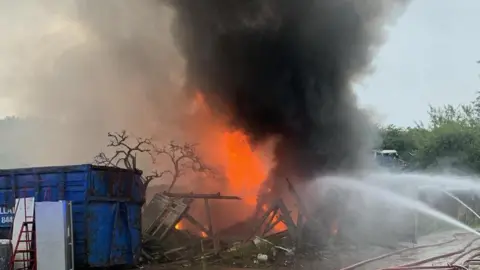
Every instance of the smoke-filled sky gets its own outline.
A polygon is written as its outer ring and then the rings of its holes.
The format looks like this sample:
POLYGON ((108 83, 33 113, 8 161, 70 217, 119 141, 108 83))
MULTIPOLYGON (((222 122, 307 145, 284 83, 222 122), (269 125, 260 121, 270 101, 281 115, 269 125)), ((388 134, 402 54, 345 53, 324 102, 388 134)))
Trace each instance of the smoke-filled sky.
POLYGON ((202 92, 210 106, 218 112, 229 116, 232 125, 245 131, 253 141, 263 142, 273 137, 280 137, 275 152, 278 173, 283 177, 290 175, 310 177, 326 170, 350 169, 358 167, 357 153, 368 153, 372 146, 367 117, 358 109, 356 97, 352 93, 351 84, 369 74, 375 53, 384 40, 384 27, 403 11, 407 1, 336 1, 324 0, 274 1, 254 0, 246 2, 215 0, 196 2, 188 0, 172 1, 177 12, 174 34, 187 64, 186 73, 187 90, 202 92))
MULTIPOLYGON (((471 100, 474 96, 480 82, 477 76, 480 72, 480 66, 475 63, 479 55, 480 40, 473 35, 480 22, 478 15, 480 4, 477 0, 467 0, 460 2, 446 0, 424 0, 412 2, 406 11, 388 31, 388 38, 375 60, 376 71, 371 77, 366 79, 356 87, 360 102, 377 113, 380 122, 409 125, 418 120, 426 121, 428 117, 425 109, 429 104, 440 105, 447 103, 459 104, 471 100), (405 112, 403 105, 408 103, 409 110, 405 112)), ((37 40, 48 32, 61 32, 74 43, 81 37, 81 29, 71 30, 75 25, 68 26, 68 18, 59 15, 50 17, 48 12, 38 8, 40 4, 32 2, 9 1, 1 3, 0 30, 4 33, 0 40, 0 54, 3 60, 0 64, 0 117, 22 113, 21 102, 4 94, 9 89, 14 88, 18 89, 18 85, 5 82, 5 77, 12 73, 18 73, 21 67, 18 63, 13 66, 11 60, 20 56, 25 59, 33 56, 24 53, 25 49, 17 47, 19 43, 37 40)), ((69 1, 41 1, 50 7, 57 6, 57 11, 69 5, 69 1)), ((23 43, 23 47, 35 47, 35 43, 28 45, 23 43)), ((22 77, 21 73, 16 77, 22 77)))
MULTIPOLYGON (((164 139, 179 136, 175 124, 183 112, 179 113, 177 108, 185 108, 182 92, 184 62, 172 42, 169 23, 173 16, 171 11, 154 1, 100 1, 46 0, 36 2, 6 1, 0 3, 0 92, 0 116, 15 115, 52 119, 63 124, 42 123, 40 128, 15 129, 26 139, 20 163, 29 164, 31 160, 42 160, 42 164, 90 161, 91 154, 105 144, 104 135, 106 131, 124 128, 134 130, 141 134, 154 134, 164 139), (58 152, 50 150, 52 145, 64 150, 58 152)), ((427 104, 458 103, 471 99, 476 89, 477 77, 476 60, 478 41, 471 34, 478 20, 477 11, 479 6, 476 0, 464 1, 460 4, 445 0, 413 1, 402 16, 390 27, 385 44, 374 61, 375 72, 361 80, 355 88, 361 103, 377 112, 381 120, 397 124, 408 124, 415 120, 425 120, 427 104), (408 112, 402 104, 408 104, 408 112)), ((19 134, 10 134, 8 138, 17 138, 19 134)))

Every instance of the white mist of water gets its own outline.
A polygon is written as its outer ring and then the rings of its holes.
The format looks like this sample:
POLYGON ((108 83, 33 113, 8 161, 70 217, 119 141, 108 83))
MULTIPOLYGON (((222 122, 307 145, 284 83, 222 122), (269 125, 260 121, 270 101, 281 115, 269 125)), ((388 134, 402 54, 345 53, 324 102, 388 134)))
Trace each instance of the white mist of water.
POLYGON ((403 206, 409 209, 416 211, 445 222, 449 224, 480 236, 480 233, 479 233, 470 227, 454 219, 447 215, 429 207, 429 206, 421 202, 395 193, 386 189, 360 181, 345 177, 327 177, 320 180, 320 181, 328 186, 343 188, 361 192, 366 195, 388 202, 403 206))
POLYGON ((477 178, 473 177, 450 175, 436 175, 426 174, 406 173, 396 174, 385 172, 368 172, 362 176, 362 180, 377 185, 388 185, 392 183, 401 183, 412 187, 433 186, 443 190, 454 191, 464 191, 480 193, 480 183, 477 178))

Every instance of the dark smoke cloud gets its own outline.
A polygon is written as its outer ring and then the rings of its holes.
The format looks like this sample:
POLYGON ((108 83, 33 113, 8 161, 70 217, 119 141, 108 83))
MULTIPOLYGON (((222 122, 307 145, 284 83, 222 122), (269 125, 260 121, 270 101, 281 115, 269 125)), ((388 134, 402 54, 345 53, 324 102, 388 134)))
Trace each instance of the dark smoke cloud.
POLYGON ((351 83, 371 71, 371 63, 376 50, 383 40, 383 26, 405 6, 407 1, 357 0, 206 0, 200 1, 176 0, 171 2, 177 12, 174 34, 187 63, 187 88, 194 91, 202 91, 211 107, 231 116, 233 127, 244 129, 250 136, 253 143, 265 140, 273 136, 282 138, 276 149, 277 176, 295 175, 302 177, 310 177, 326 171, 349 170, 358 168, 361 164, 359 157, 368 152, 371 142, 368 117, 357 107, 355 96, 351 88, 351 83))

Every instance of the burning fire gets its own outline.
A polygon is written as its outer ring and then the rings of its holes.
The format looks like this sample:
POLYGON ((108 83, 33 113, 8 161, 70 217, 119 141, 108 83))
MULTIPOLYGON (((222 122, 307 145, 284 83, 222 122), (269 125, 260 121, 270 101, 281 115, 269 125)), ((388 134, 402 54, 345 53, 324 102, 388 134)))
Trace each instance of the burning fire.
POLYGON ((182 222, 178 222, 175 226, 176 231, 177 230, 181 230, 183 227, 181 223, 182 222))
MULTIPOLYGON (((283 221, 278 222, 278 221, 280 217, 280 215, 278 212, 272 219, 272 215, 275 213, 271 213, 267 220, 270 220, 271 218, 271 223, 273 224, 277 222, 279 223, 277 223, 273 229, 274 232, 279 232, 283 231, 287 229, 287 227, 283 222, 283 221)), ((268 207, 265 203, 262 207, 263 211, 268 211, 268 207)))
MULTIPOLYGON (((182 221, 180 221, 175 225, 175 229, 178 230, 182 230, 184 227, 184 225, 182 221)), ((203 238, 207 238, 208 236, 206 232, 202 231, 200 231, 200 236, 203 238)))
POLYGON ((258 191, 263 182, 268 177, 268 168, 264 165, 256 152, 252 150, 248 142, 248 137, 243 133, 239 131, 232 132, 224 132, 220 143, 226 153, 227 158, 224 165, 231 192, 235 194, 240 194, 248 205, 256 206, 258 191))
POLYGON ((197 113, 201 114, 203 118, 197 124, 202 131, 203 135, 200 142, 202 156, 208 164, 213 164, 222 170, 227 180, 227 185, 222 189, 222 193, 227 193, 241 197, 246 205, 253 211, 257 203, 257 196, 262 184, 266 179, 269 171, 272 166, 264 157, 266 152, 260 147, 257 149, 253 149, 246 134, 241 130, 232 130, 228 125, 226 120, 216 116, 207 106, 202 95, 198 93, 195 99, 195 105, 197 113))
MULTIPOLYGON (((276 142, 273 140, 252 148, 248 135, 244 131, 236 129, 232 130, 227 119, 215 114, 208 106, 205 101, 203 96, 198 92, 195 98, 194 105, 195 120, 189 127, 193 129, 199 142, 199 150, 202 157, 207 164, 210 164, 221 171, 226 180, 225 182, 218 183, 211 188, 221 190, 221 193, 242 197, 242 201, 235 205, 236 209, 235 221, 232 218, 232 222, 238 222, 250 217, 254 214, 257 206, 257 197, 264 181, 267 179, 269 171, 273 166, 271 155, 271 145, 276 142)), ((285 224, 280 222, 275 226, 274 231, 280 231, 286 228, 285 224)), ((278 215, 273 218, 273 222, 279 219, 278 215)))

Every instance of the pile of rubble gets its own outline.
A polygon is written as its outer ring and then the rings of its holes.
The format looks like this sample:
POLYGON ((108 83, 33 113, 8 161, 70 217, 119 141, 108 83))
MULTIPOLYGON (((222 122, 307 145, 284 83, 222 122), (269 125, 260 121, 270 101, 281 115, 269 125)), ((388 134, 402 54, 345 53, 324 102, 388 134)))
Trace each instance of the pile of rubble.
POLYGON ((240 267, 268 267, 273 265, 284 266, 294 264, 299 254, 306 256, 306 250, 311 251, 316 250, 322 235, 321 226, 315 219, 310 219, 304 215, 305 211, 299 197, 296 197, 299 208, 297 220, 294 221, 284 202, 280 199, 273 202, 247 222, 246 226, 252 232, 241 240, 224 240, 220 233, 212 231, 209 200, 241 200, 234 196, 223 196, 219 193, 215 194, 169 193, 157 193, 144 209, 142 224, 144 234, 142 256, 142 265, 156 264, 168 268, 188 267, 196 264, 221 265, 240 267), (207 225, 205 226, 188 213, 193 200, 204 200, 207 225), (178 223, 186 221, 204 235, 193 234, 187 230, 181 230, 174 228, 178 223), (274 232, 274 228, 280 222, 284 224, 285 231, 274 232), (314 238, 316 243, 310 242, 314 238), (312 238, 312 234, 318 236, 312 238), (309 234, 308 238, 303 236, 309 234))

